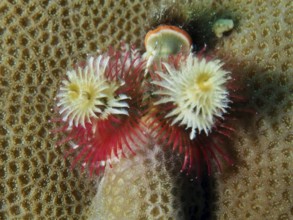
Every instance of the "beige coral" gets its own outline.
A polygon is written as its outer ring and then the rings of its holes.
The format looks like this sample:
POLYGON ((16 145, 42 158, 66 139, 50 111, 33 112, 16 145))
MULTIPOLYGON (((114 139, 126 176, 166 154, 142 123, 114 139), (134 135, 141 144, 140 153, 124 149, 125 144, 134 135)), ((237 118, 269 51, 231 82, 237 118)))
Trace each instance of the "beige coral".
POLYGON ((293 172, 290 168, 293 158, 292 146, 293 142, 292 133, 292 90, 293 86, 292 71, 292 44, 290 40, 292 33, 292 2, 274 0, 270 1, 236 1, 230 4, 224 1, 221 7, 228 8, 238 15, 239 24, 235 31, 226 39, 221 40, 216 51, 217 55, 226 58, 228 53, 230 63, 237 63, 232 70, 236 73, 243 76, 251 90, 250 106, 256 110, 256 117, 250 122, 250 126, 239 130, 235 146, 239 160, 235 170, 229 175, 218 176, 219 208, 217 213, 219 219, 231 219, 235 218, 242 219, 291 219, 293 215, 292 199, 293 195, 292 182, 293 172))
POLYGON ((113 168, 107 167, 104 175, 98 187, 98 191, 89 210, 90 215, 89 220, 101 219, 114 220, 118 219, 125 220, 163 219, 176 220, 184 220, 189 218, 190 214, 197 219, 204 214, 204 203, 208 200, 205 196, 205 190, 210 190, 210 185, 204 188, 198 181, 179 172, 182 162, 182 157, 172 153, 170 150, 166 151, 159 145, 153 142, 152 138, 149 138, 149 143, 141 145, 141 148, 136 151, 137 155, 122 159, 119 163, 115 164, 113 168))
MULTIPOLYGON (((64 148, 53 148, 57 137, 51 137, 48 131, 53 127, 47 122, 52 116, 53 99, 60 81, 71 65, 93 53, 100 47, 111 45, 117 45, 119 41, 133 42, 141 46, 143 37, 149 27, 146 21, 151 16, 155 16, 155 1, 119 1, 87 1, 83 4, 79 1, 60 0, 56 1, 23 1, 5 0, 0 2, 0 120, 0 219, 58 218, 63 219, 84 219, 88 215, 85 211, 95 193, 95 187, 92 181, 77 171, 69 171, 69 161, 62 158, 64 148)), ((219 40, 215 46, 216 55, 226 62, 233 72, 244 78, 247 82, 251 91, 250 106, 255 108, 258 113, 248 126, 240 128, 235 144, 238 159, 235 167, 221 175, 216 175, 216 187, 218 195, 216 215, 220 219, 261 219, 293 219, 292 196, 293 198, 291 165, 293 159, 292 148, 292 80, 292 4, 290 0, 232 0, 234 1, 192 1, 194 6, 200 3, 201 10, 208 11, 213 10, 223 15, 230 14, 235 20, 235 29, 228 35, 219 40)), ((183 10, 190 8, 183 0, 176 3, 172 1, 162 1, 161 12, 170 5, 181 3, 183 10)))
POLYGON ((77 170, 71 171, 69 159, 64 160, 63 156, 66 146, 55 148, 57 137, 48 133, 55 126, 47 122, 54 116, 52 110, 57 90, 67 71, 71 69, 73 64, 86 58, 88 54, 95 54, 98 49, 103 49, 110 45, 118 45, 119 41, 123 40, 141 45, 140 39, 143 39, 144 31, 141 27, 147 18, 147 10, 153 2, 146 0, 143 5, 140 1, 122 1, 118 3, 114 1, 79 1, 59 0, 55 1, 45 0, 40 1, 36 0, 25 1, 1 0, 0 7, 0 131, 0 219, 85 219, 87 215, 84 211, 95 194, 94 181, 77 170))

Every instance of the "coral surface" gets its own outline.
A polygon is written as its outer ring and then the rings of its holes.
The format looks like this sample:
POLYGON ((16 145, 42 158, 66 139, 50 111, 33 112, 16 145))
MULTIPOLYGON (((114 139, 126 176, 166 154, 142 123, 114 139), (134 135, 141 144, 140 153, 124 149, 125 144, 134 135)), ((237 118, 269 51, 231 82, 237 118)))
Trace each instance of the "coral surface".
MULTIPOLYGON (((150 18, 157 21, 152 23, 159 24, 169 7, 181 5, 177 10, 182 12, 181 21, 188 23, 188 17, 212 21, 214 17, 231 18, 235 21, 234 29, 209 46, 208 51, 222 59, 233 73, 239 76, 246 82, 250 97, 249 106, 258 112, 255 117, 239 128, 234 146, 236 162, 235 167, 226 170, 220 175, 216 174, 216 185, 212 187, 216 191, 217 199, 199 188, 194 194, 202 203, 194 202, 200 207, 197 211, 172 204, 174 199, 165 200, 162 188, 167 195, 175 185, 164 188, 163 184, 175 184, 176 178, 170 180, 171 174, 161 178, 162 171, 152 168, 151 177, 160 181, 160 187, 145 192, 146 203, 140 202, 140 196, 127 205, 142 208, 147 212, 140 219, 145 219, 159 216, 165 219, 173 213, 197 213, 193 216, 209 217, 205 211, 201 212, 204 203, 205 208, 214 212, 218 219, 293 219, 293 207, 292 170, 290 165, 293 159, 292 148, 293 143, 292 128, 292 90, 293 86, 292 69, 292 4, 290 0, 244 0, 192 1, 191 5, 196 8, 195 12, 207 12, 206 17, 201 17, 201 13, 191 13, 189 1, 158 1, 159 7, 152 0, 103 1, 35 0, 1 0, 0 5, 0 172, 0 219, 85 219, 90 204, 96 190, 95 184, 77 169, 70 172, 70 161, 63 158, 63 151, 67 147, 53 148, 58 137, 50 136, 49 132, 53 126, 47 122, 52 116, 53 99, 61 80, 68 69, 72 69, 73 64, 86 58, 88 54, 94 54, 98 48, 103 49, 110 45, 117 45, 120 40, 135 43, 142 48, 144 35, 151 27, 150 18), (205 205, 211 197, 217 202, 217 207, 205 205)), ((108 196, 104 201, 120 205, 122 201, 111 201, 112 192, 126 196, 125 192, 117 190, 118 184, 135 183, 135 180, 124 174, 122 166, 116 170, 124 176, 116 177, 114 171, 111 175, 118 180, 112 191, 98 192, 108 196)), ((202 27, 207 23, 198 23, 195 32, 198 39, 204 41, 209 39, 202 27)), ((148 176, 144 169, 132 176, 144 181, 148 176)), ((142 188, 143 184, 132 185, 133 192, 142 188)), ((179 190, 185 187, 179 183, 175 188, 179 190)), ((113 210, 111 215, 115 216, 118 210, 113 210)), ((102 181, 108 182, 109 176, 102 181)), ((135 165, 124 163, 131 167, 135 165)))
POLYGON ((219 1, 214 7, 226 8, 234 13, 238 22, 237 26, 230 36, 217 44, 216 52, 219 57, 226 57, 228 63, 235 66, 230 69, 236 74, 241 75, 246 82, 250 92, 250 105, 258 114, 250 121, 248 126, 240 128, 234 146, 237 152, 238 162, 234 169, 226 175, 218 176, 218 188, 219 198, 217 215, 219 219, 293 219, 293 213, 293 172, 290 168, 293 160, 292 148, 293 144, 292 128, 293 80, 292 57, 293 49, 292 41, 293 7, 292 2, 276 0, 266 1, 260 0, 256 1, 219 1))
POLYGON ((210 202, 212 203, 206 195, 207 191, 212 190, 211 186, 212 182, 208 183, 211 185, 202 186, 199 181, 193 179, 178 171, 182 165, 182 158, 169 150, 165 151, 162 147, 153 142, 150 136, 149 141, 147 145, 142 145, 140 149, 136 151, 137 155, 133 157, 133 155, 129 158, 125 158, 111 168, 107 167, 97 193, 90 208, 90 219, 102 219, 113 220, 120 219, 124 220, 133 219, 141 220, 148 219, 166 219, 183 220, 191 218, 198 219, 205 214, 210 202))
POLYGON ((86 59, 89 54, 95 54, 98 49, 102 49, 112 45, 117 46, 120 40, 135 43, 142 46, 145 32, 143 28, 151 1, 146 1, 142 4, 138 1, 107 1, 81 1, 59 0, 55 1, 45 0, 30 0, 26 1, 0 0, 0 129, 0 219, 86 219, 85 209, 95 194, 94 182, 78 170, 70 171, 70 160, 64 160, 63 155, 68 148, 64 145, 55 149, 56 139, 63 139, 54 135, 50 135, 49 131, 55 127, 47 121, 55 117, 52 110, 58 88, 67 71, 71 69, 75 63, 86 59))

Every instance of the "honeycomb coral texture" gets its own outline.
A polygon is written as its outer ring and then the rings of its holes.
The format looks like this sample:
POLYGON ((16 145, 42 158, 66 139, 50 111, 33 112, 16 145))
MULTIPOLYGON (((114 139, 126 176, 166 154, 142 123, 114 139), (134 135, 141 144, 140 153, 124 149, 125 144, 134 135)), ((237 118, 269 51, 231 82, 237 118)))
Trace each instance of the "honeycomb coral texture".
POLYGON ((186 178, 185 174, 178 172, 182 165, 182 158, 173 154, 171 151, 164 152, 162 146, 155 145, 152 143, 148 146, 143 146, 143 150, 138 150, 136 156, 132 158, 123 159, 111 169, 106 168, 106 173, 99 187, 99 191, 93 201, 90 219, 101 219, 114 220, 118 219, 125 220, 131 219, 135 220, 156 219, 183 220, 191 218, 198 219, 204 214, 204 201, 208 200, 204 197, 206 189, 193 179, 186 178))
POLYGON ((52 118, 53 99, 60 84, 60 79, 64 78, 67 69, 72 69, 73 64, 86 58, 87 54, 93 53, 110 45, 116 45, 120 40, 140 44, 138 40, 143 38, 142 22, 145 21, 147 7, 150 1, 144 1, 145 7, 138 1, 122 1, 118 4, 114 1, 79 1, 59 0, 55 1, 43 0, 39 1, 35 0, 0 0, 0 107, 0 219, 85 219, 84 211, 95 191, 93 182, 76 171, 70 172, 70 163, 63 158, 64 145, 60 148, 53 148, 58 137, 51 137, 49 131, 54 127, 47 122, 52 118))
POLYGON ((262 0, 252 1, 243 1, 237 0, 232 2, 226 1, 220 1, 213 6, 217 8, 226 8, 234 13, 239 21, 238 27, 229 37, 218 44, 216 52, 219 57, 226 58, 230 64, 236 63, 232 72, 242 76, 249 86, 250 94, 250 106, 256 110, 257 114, 248 127, 240 129, 235 145, 239 160, 235 168, 230 175, 218 176, 219 209, 217 213, 219 219, 293 219, 293 204, 292 171, 291 167, 293 159, 292 148, 293 144, 292 127, 293 82, 292 55, 293 50, 292 43, 293 6, 291 1, 281 0, 266 1, 262 0))
MULTIPOLYGON (((148 18, 154 15, 154 2, 150 0, 106 1, 32 0, 1 0, 0 5, 0 171, 0 219, 85 219, 87 215, 86 211, 96 191, 92 181, 76 170, 69 171, 70 162, 62 157, 64 148, 53 148, 58 137, 49 136, 49 131, 53 126, 47 122, 52 116, 53 100, 60 82, 66 72, 75 63, 86 58, 88 54, 94 54, 98 48, 102 49, 110 45, 117 45, 121 39, 142 46, 143 37, 147 30, 148 18)), ((217 1, 193 1, 193 3, 201 2, 201 8, 208 11, 212 9, 216 12, 228 11, 237 22, 231 34, 218 41, 215 47, 215 54, 231 67, 230 71, 240 76, 248 83, 250 92, 250 106, 259 112, 247 127, 241 126, 234 145, 238 159, 235 167, 222 175, 216 175, 218 196, 216 215, 218 219, 293 219, 293 212, 292 163, 293 158, 292 149, 293 142, 292 129, 292 96, 293 92, 292 61, 292 33, 293 17, 292 4, 290 0, 221 0, 217 1)), ((146 211, 138 217, 142 219, 158 218, 167 219, 191 211, 183 205, 191 203, 175 200, 182 195, 175 192, 186 186, 177 181, 175 188, 176 176, 152 166, 148 169, 141 164, 141 174, 134 170, 138 175, 126 176, 122 167, 105 178, 102 183, 114 184, 112 190, 102 185, 98 195, 108 195, 101 203, 117 204, 117 209, 108 214, 115 217, 124 200, 112 200, 111 195, 119 199, 122 194, 129 209, 142 209, 146 211), (129 194, 129 199, 138 191, 140 196, 130 203, 118 186, 127 186, 128 182, 135 184, 129 194), (153 177, 144 184, 150 184, 144 189, 142 181, 149 175, 153 177), (111 176, 117 182, 108 182, 111 176), (156 182, 155 186, 151 186, 151 181, 156 182)), ((194 201, 195 217, 202 215, 203 206, 198 200, 194 201)), ((207 202, 200 186, 194 193, 202 203, 207 202)), ((162 1, 164 6, 180 3, 184 6, 187 1, 162 1)), ((128 166, 135 166, 122 162, 128 166)))

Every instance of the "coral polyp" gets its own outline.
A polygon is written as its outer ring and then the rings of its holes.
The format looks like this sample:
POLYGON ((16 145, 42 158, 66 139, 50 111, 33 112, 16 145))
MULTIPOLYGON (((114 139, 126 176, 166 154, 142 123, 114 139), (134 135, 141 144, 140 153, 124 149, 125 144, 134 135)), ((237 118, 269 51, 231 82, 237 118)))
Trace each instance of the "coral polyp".
POLYGON ((221 68, 223 64, 218 60, 214 60, 208 61, 204 58, 199 59, 191 53, 188 57, 181 60, 180 68, 178 69, 167 63, 162 64, 164 65, 166 71, 157 71, 157 75, 161 78, 152 82, 158 86, 157 92, 153 93, 160 97, 155 103, 155 105, 160 105, 169 103, 174 107, 164 116, 171 119, 171 125, 178 124, 190 130, 190 138, 191 140, 195 138, 197 133, 201 133, 203 131, 208 135, 215 123, 217 117, 220 118, 228 107, 229 100, 228 96, 229 94, 225 85, 230 78, 229 73, 221 68))
POLYGON ((226 144, 234 131, 230 118, 232 114, 228 114, 228 110, 233 110, 231 106, 233 103, 234 99, 229 86, 231 79, 230 72, 226 71, 222 68, 223 63, 218 60, 207 59, 191 53, 187 56, 179 54, 175 56, 169 57, 168 61, 162 63, 158 70, 152 73, 153 95, 154 101, 148 121, 150 127, 158 142, 164 146, 169 147, 184 155, 184 161, 182 167, 182 171, 187 171, 188 174, 195 172, 198 177, 202 171, 202 164, 206 164, 210 176, 213 162, 220 172, 222 169, 222 165, 219 159, 221 157, 230 164, 234 164, 227 154, 222 148, 226 144))
POLYGON ((54 132, 65 132, 67 136, 56 144, 60 145, 68 142, 72 148, 67 154, 75 154, 73 165, 82 160, 83 165, 89 167, 91 172, 102 169, 107 163, 111 163, 112 157, 126 156, 125 152, 135 153, 133 150, 143 138, 141 117, 144 115, 143 91, 140 85, 144 76, 143 71, 144 61, 134 47, 128 48, 123 44, 120 50, 109 49, 108 51, 96 57, 90 57, 86 62, 81 65, 77 65, 75 69, 67 72, 66 79, 64 79, 57 95, 57 110, 60 116, 56 121, 61 123, 61 127, 54 132))
POLYGON ((90 57, 83 68, 79 66, 75 69, 67 72, 67 79, 63 80, 60 90, 57 96, 58 100, 57 105, 59 108, 59 112, 62 116, 63 121, 68 121, 69 126, 76 125, 74 126, 82 125, 84 128, 86 122, 92 123, 90 119, 105 118, 110 114, 128 114, 127 109, 129 107, 126 101, 129 97, 121 93, 118 97, 115 97, 115 91, 120 87, 116 82, 110 83, 107 81, 105 72, 109 61, 109 57, 104 57, 101 55, 96 58, 90 57))

